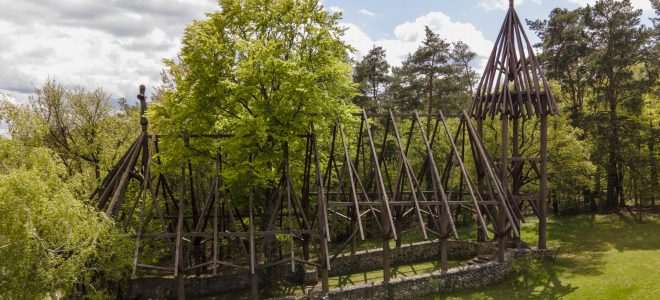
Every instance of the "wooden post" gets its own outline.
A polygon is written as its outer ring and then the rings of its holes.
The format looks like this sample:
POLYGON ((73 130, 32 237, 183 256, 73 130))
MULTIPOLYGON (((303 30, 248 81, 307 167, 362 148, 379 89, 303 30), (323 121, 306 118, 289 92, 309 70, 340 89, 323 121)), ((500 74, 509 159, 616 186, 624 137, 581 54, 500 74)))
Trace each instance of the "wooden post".
POLYGON ((178 299, 185 299, 185 290, 183 269, 182 264, 182 251, 183 253, 182 244, 182 235, 184 214, 184 210, 185 178, 185 167, 182 167, 181 172, 181 185, 179 199, 177 225, 176 242, 175 258, 174 275, 176 277, 177 283, 178 299))
POLYGON ((217 274, 218 260, 219 262, 218 255, 218 205, 216 202, 214 205, 214 222, 213 243, 213 275, 216 276, 217 274))
POLYGON ((539 234, 538 249, 546 249, 547 245, 546 246, 547 208, 547 199, 548 195, 547 184, 547 134, 547 114, 541 114, 541 138, 540 152, 541 158, 540 173, 540 193, 538 209, 539 211, 539 234))
POLYGON ((328 243, 330 240, 330 236, 329 227, 327 219, 327 214, 328 212, 325 194, 324 181, 321 172, 320 159, 318 151, 318 146, 313 122, 310 126, 312 137, 310 150, 313 150, 316 178, 316 183, 318 200, 317 207, 317 214, 319 225, 319 237, 321 245, 320 261, 321 269, 322 291, 325 295, 329 290, 329 277, 328 272, 330 269, 330 261, 329 256, 328 243))
POLYGON ((447 256, 448 248, 447 239, 449 235, 448 232, 448 226, 449 212, 444 207, 440 207, 441 212, 440 215, 440 228, 438 228, 440 235, 440 244, 439 242, 440 250, 440 261, 441 271, 444 275, 448 269, 448 254, 447 256))
MULTIPOLYGON (((479 193, 483 194, 485 189, 484 182, 484 169, 483 162, 479 161, 474 162, 478 165, 477 170, 477 185, 479 193)), ((483 119, 478 117, 477 122, 477 130, 479 141, 483 144, 483 119)), ((478 217, 476 221, 477 223, 477 242, 485 242, 486 238, 482 230, 479 230, 479 227, 482 226, 480 222, 478 217)), ((466 118, 465 122, 470 122, 470 120, 466 118)), ((487 230, 485 227, 483 230, 487 230)), ((477 249, 477 254, 479 251, 477 249)))
MULTIPOLYGON (((513 138, 512 141, 512 157, 520 157, 519 149, 520 145, 519 140, 520 130, 519 117, 514 117, 512 121, 513 128, 512 131, 513 138)), ((518 170, 513 172, 512 177, 512 195, 516 196, 519 195, 521 186, 521 175, 523 163, 522 161, 517 162, 522 168, 518 170)), ((514 225, 518 230, 520 234, 520 221, 518 220, 514 225)), ((514 237, 512 238, 516 241, 520 241, 520 237, 514 237)), ((519 205, 515 200, 513 205, 519 205)), ((503 182, 503 185, 507 187, 506 182, 503 182)), ((513 168, 513 160, 512 162, 512 170, 513 168)))
POLYGON ((249 238, 250 264, 250 273, 251 291, 251 295, 252 299, 259 299, 258 281, 256 271, 256 258, 255 237, 254 233, 253 196, 253 188, 250 186, 248 201, 249 219, 248 234, 249 238))
MULTIPOLYGON (((500 173, 500 177, 503 187, 507 187, 508 177, 507 167, 508 145, 508 115, 501 115, 501 150, 500 173)), ((506 217, 505 212, 506 208, 504 203, 500 203, 499 208, 499 216, 498 220, 499 224, 498 241, 499 246, 498 249, 498 260, 503 263, 506 249, 507 238, 505 230, 506 222, 506 217)), ((506 194, 501 196, 506 197, 506 194)))
POLYGON ((185 298, 185 287, 184 276, 181 274, 180 274, 176 277, 177 287, 177 298, 180 300, 184 300, 185 298))
POLYGON ((389 233, 389 228, 388 230, 389 225, 387 222, 386 218, 382 217, 383 231, 384 231, 383 238, 383 248, 382 252, 383 268, 383 281, 387 283, 390 281, 391 272, 390 269, 390 263, 391 259, 390 256, 389 233))

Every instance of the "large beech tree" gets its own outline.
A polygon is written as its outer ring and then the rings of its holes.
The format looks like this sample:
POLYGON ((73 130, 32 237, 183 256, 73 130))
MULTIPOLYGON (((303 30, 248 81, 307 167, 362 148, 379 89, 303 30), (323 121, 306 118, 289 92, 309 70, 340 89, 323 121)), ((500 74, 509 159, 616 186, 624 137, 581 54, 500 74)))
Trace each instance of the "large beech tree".
MULTIPOLYGON (((278 0, 274 1, 254 0, 239 1, 231 0, 219 0, 220 9, 203 20, 196 21, 185 29, 182 49, 177 59, 169 60, 159 101, 151 108, 151 118, 159 133, 187 134, 220 132, 234 134, 233 138, 222 140, 221 145, 224 153, 228 153, 223 169, 223 179, 232 192, 244 192, 247 183, 267 189, 274 184, 285 143, 292 147, 300 140, 297 135, 307 133, 312 120, 319 129, 345 114, 352 105, 350 100, 355 92, 348 55, 351 48, 341 40, 344 29, 337 23, 342 14, 327 12, 317 0, 278 0)), ((172 156, 162 156, 167 163, 193 158, 195 152, 181 141, 173 141, 168 146, 172 156)), ((200 149, 215 149, 215 145, 194 145, 200 149)))

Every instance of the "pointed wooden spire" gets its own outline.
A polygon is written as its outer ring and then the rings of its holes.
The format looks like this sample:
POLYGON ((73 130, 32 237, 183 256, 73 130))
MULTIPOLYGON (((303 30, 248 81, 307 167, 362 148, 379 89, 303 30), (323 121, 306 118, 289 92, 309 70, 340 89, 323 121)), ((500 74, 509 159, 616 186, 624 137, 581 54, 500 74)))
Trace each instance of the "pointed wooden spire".
POLYGON ((507 115, 513 118, 538 116, 545 114, 553 115, 558 114, 558 109, 547 82, 531 44, 527 37, 523 26, 514 8, 514 1, 509 0, 510 6, 477 89, 469 111, 471 116, 475 118, 483 119, 489 116, 493 117, 497 114, 507 115))

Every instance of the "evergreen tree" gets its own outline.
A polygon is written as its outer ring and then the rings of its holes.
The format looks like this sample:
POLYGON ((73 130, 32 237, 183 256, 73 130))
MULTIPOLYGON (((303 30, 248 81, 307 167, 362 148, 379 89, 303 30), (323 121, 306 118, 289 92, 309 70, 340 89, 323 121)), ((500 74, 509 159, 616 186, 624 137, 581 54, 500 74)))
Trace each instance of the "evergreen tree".
MULTIPOLYGON (((562 93, 557 94, 571 104, 568 109, 573 124, 584 129, 585 138, 593 140, 592 158, 606 173, 607 190, 605 208, 611 210, 625 204, 624 184, 635 186, 640 173, 630 168, 641 160, 637 156, 642 150, 640 137, 652 133, 654 125, 641 127, 639 116, 649 109, 648 100, 657 99, 657 95, 653 95, 652 89, 657 83, 657 60, 653 59, 657 43, 653 43, 653 32, 640 23, 641 10, 634 10, 629 0, 601 0, 592 5, 574 10, 554 9, 548 20, 528 22, 541 38, 542 60, 550 78, 559 83, 562 93), (627 169, 630 174, 627 181, 624 175, 627 169)), ((654 156, 652 149, 647 149, 649 158, 654 156)), ((597 193, 601 178, 596 178, 597 193)), ((656 162, 649 162, 654 170, 656 162)), ((648 148, 654 148, 652 140, 648 148)))
POLYGON ((358 90, 361 95, 354 97, 354 103, 363 108, 372 111, 378 111, 384 108, 386 102, 385 93, 389 79, 389 65, 385 59, 385 50, 381 47, 374 46, 354 68, 353 79, 358 85, 358 90))

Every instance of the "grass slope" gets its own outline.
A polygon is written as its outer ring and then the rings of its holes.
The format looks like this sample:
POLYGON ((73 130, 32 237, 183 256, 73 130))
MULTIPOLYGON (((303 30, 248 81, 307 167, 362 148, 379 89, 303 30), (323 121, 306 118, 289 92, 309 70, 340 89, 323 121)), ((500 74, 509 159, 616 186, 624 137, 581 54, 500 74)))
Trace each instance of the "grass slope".
MULTIPOLYGON (((524 261, 517 264, 517 274, 498 284, 480 289, 427 297, 422 299, 656 299, 660 299, 660 217, 646 215, 643 222, 634 221, 626 212, 606 215, 585 215, 551 219, 548 224, 549 246, 557 250, 557 259, 542 262, 524 261)), ((523 239, 534 245, 537 241, 536 224, 525 224, 523 230, 523 239)))

